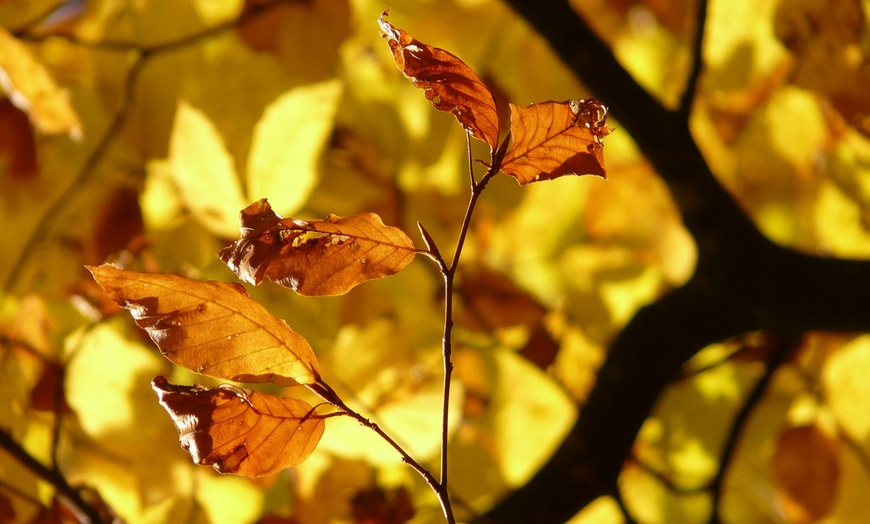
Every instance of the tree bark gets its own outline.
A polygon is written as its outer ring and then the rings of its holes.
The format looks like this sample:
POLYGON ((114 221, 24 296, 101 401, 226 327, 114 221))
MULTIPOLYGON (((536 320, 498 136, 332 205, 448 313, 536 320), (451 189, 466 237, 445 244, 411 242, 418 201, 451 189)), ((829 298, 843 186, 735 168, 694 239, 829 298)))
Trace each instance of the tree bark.
POLYGON ((599 496, 614 492, 618 476, 639 430, 664 388, 675 378, 685 361, 706 345, 753 330, 771 330, 792 335, 812 330, 849 331, 870 331, 870 316, 865 298, 870 295, 870 262, 813 257, 775 245, 760 233, 715 178, 691 136, 688 124, 688 106, 674 112, 664 108, 639 86, 564 0, 508 0, 509 4, 537 30, 575 73, 611 110, 612 114, 632 137, 667 185, 698 248, 697 270, 688 283, 638 311, 613 342, 590 395, 570 433, 546 465, 526 484, 495 505, 479 522, 563 523, 599 496))

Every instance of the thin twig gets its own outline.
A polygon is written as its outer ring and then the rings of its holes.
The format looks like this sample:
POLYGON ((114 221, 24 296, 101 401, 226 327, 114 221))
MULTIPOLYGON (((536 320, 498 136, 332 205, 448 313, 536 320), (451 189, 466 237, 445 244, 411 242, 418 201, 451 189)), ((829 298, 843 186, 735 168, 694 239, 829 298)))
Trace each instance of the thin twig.
POLYGON ((53 486, 57 491, 58 497, 65 501, 68 508, 76 514, 76 518, 82 523, 98 523, 103 522, 101 515, 97 510, 82 499, 79 493, 70 486, 62 474, 47 467, 33 457, 22 447, 5 431, 0 428, 0 446, 29 470, 53 486))
POLYGON ((653 477, 666 487, 666 489, 677 496, 691 496, 705 493, 711 489, 710 483, 706 483, 692 487, 684 487, 678 485, 664 473, 651 465, 643 461, 638 457, 632 455, 631 460, 634 465, 642 471, 653 477))
POLYGON ((63 207, 81 187, 95 175, 97 167, 122 128, 126 123, 134 102, 135 87, 141 70, 150 57, 177 49, 209 38, 236 27, 261 14, 277 6, 299 0, 273 0, 273 1, 257 5, 236 18, 195 33, 157 44, 145 45, 132 42, 101 40, 103 41, 89 41, 74 35, 61 34, 57 35, 15 35, 23 40, 35 42, 42 41, 48 38, 58 38, 77 45, 98 49, 130 53, 135 53, 135 61, 128 71, 119 105, 107 129, 73 180, 48 207, 28 238, 18 257, 15 261, 4 283, 4 289, 9 290, 19 278, 33 256, 38 246, 47 238, 56 218, 63 207))
MULTIPOLYGON (((321 379, 316 382, 311 384, 306 384, 306 387, 337 409, 343 414, 349 416, 365 427, 372 430, 399 453, 403 462, 419 473, 438 498, 446 515, 453 516, 449 501, 438 480, 424 467, 418 462, 397 442, 378 425, 355 410, 351 408, 342 400, 334 389, 321 379)), ((447 518, 450 523, 456 522, 447 518)))
POLYGON ((696 23, 694 39, 691 54, 692 65, 678 107, 678 112, 688 118, 691 108, 700 74, 703 67, 703 44, 708 15, 708 0, 698 0, 698 11, 696 14, 696 23))
POLYGON ((780 366, 786 362, 796 345, 800 343, 800 338, 785 336, 780 339, 772 341, 774 346, 765 361, 765 371, 747 396, 742 407, 736 415, 726 439, 719 461, 719 469, 710 484, 712 513, 710 523, 716 523, 721 522, 719 518, 719 507, 722 495, 722 485, 744 428, 757 404, 761 401, 773 376, 780 366))

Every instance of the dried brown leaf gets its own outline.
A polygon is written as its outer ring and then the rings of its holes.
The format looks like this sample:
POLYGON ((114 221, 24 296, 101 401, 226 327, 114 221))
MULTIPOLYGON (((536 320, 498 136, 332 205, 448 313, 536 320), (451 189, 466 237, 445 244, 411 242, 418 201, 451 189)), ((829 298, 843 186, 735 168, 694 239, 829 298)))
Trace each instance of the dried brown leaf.
POLYGON ((250 205, 240 213, 241 231, 240 239, 219 252, 218 256, 243 280, 255 284, 268 280, 292 289, 303 296, 320 296, 341 295, 362 282, 391 275, 399 271, 409 264, 417 252, 410 238, 397 228, 386 226, 376 214, 368 213, 346 217, 331 215, 324 220, 307 221, 281 217, 274 212, 265 198, 250 205))
POLYGON ((783 508, 790 522, 816 522, 830 511, 837 497, 840 468, 836 441, 828 437, 815 426, 790 427, 780 434, 775 452, 770 464, 773 481, 778 490, 783 508))
POLYGON ((499 125, 497 109, 491 92, 470 67, 457 57, 446 50, 424 44, 385 20, 390 11, 384 11, 378 22, 391 49, 397 68, 417 87, 424 89, 426 98, 431 101, 436 109, 453 114, 464 128, 472 133, 474 137, 487 143, 493 151, 497 148, 499 125))
POLYGON ((211 388, 197 386, 187 387, 170 384, 165 378, 158 376, 152 382, 152 387, 157 394, 160 403, 171 416, 179 432, 179 439, 183 448, 187 449, 195 463, 213 466, 218 472, 235 474, 253 478, 275 473, 303 462, 317 446, 325 428, 325 421, 307 402, 293 398, 281 398, 228 385, 211 388))
POLYGON ((123 270, 106 264, 88 268, 111 299, 130 311, 139 326, 145 329, 163 354, 171 361, 198 373, 239 382, 272 382, 285 386, 319 382, 318 363, 307 341, 249 297, 240 284, 209 281, 198 281, 172 275, 141 273, 123 270))
POLYGON ((511 129, 512 143, 503 160, 501 170, 517 179, 521 185, 541 180, 550 180, 561 176, 590 174, 606 177, 602 139, 612 131, 606 123, 607 107, 592 98, 566 102, 556 102, 550 101, 523 107, 511 104, 511 129))

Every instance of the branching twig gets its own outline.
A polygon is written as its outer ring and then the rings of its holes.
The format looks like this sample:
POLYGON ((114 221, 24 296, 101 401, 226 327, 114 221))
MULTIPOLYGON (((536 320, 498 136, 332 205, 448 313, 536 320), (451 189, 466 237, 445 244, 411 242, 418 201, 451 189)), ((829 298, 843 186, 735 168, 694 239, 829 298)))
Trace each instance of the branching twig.
POLYGON ((692 47, 691 57, 692 63, 690 72, 688 76, 684 90, 681 96, 677 111, 688 120, 698 81, 703 65, 703 45, 708 14, 708 0, 699 0, 696 15, 696 23, 694 39, 692 47))
POLYGON ((103 521, 99 512, 81 498, 80 494, 69 485, 63 475, 47 467, 33 457, 22 447, 5 431, 0 428, 0 446, 28 469, 53 486, 57 491, 58 497, 65 501, 66 505, 75 513, 78 520, 83 523, 99 523, 103 521))
POLYGON ((232 29, 277 6, 297 0, 274 0, 266 3, 256 5, 236 18, 195 33, 157 44, 145 45, 133 42, 103 40, 99 41, 84 40, 75 35, 15 35, 21 39, 35 42, 42 41, 50 37, 62 39, 77 45, 98 49, 130 53, 134 53, 135 59, 128 71, 119 105, 107 129, 77 174, 69 184, 46 209, 15 261, 4 283, 4 289, 10 290, 28 264, 39 246, 47 237, 60 210, 96 173, 97 167, 127 121, 133 105, 135 89, 139 74, 144 66, 151 57, 195 43, 232 29))
POLYGON ((757 404, 761 401, 774 374, 792 353, 796 345, 800 343, 800 337, 786 336, 772 341, 773 347, 765 361, 765 371, 747 396, 742 407, 735 416, 720 456, 719 469, 710 484, 712 513, 710 522, 715 523, 719 522, 719 507, 722 495, 722 483, 732 460, 744 428, 757 404))

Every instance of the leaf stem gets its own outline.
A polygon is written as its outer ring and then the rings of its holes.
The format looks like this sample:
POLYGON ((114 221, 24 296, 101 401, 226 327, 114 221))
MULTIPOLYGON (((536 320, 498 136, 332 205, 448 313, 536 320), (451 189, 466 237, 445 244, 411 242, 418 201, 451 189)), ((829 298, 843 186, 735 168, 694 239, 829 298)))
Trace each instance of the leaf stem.
POLYGON ((444 280, 444 295, 445 303, 442 345, 443 373, 442 415, 439 497, 442 503, 448 523, 455 522, 450 506, 448 488, 449 407, 453 369, 452 356, 453 302, 455 275, 468 232, 475 207, 482 192, 488 183, 498 172, 504 152, 501 147, 493 156, 493 163, 479 182, 474 178, 470 134, 467 138, 471 192, 467 208, 465 213, 451 264, 447 266, 445 261, 440 257, 439 263, 444 280))
POLYGON ((407 453, 404 448, 385 432, 380 426, 345 404, 334 389, 320 378, 317 383, 305 385, 312 391, 341 412, 340 414, 351 417, 360 424, 372 430, 399 453, 403 462, 419 473, 438 498, 449 524, 455 524, 455 520, 445 486, 436 479, 434 475, 407 453))

